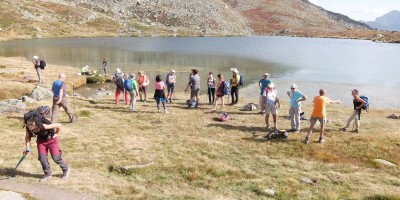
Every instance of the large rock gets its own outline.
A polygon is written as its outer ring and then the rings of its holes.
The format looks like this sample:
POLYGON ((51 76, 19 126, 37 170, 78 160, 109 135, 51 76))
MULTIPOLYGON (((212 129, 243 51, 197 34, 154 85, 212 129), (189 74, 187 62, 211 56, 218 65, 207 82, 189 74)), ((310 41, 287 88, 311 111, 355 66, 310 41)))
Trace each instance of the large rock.
POLYGON ((374 159, 374 161, 383 165, 389 166, 392 167, 398 166, 397 165, 389 161, 381 159, 374 159))
POLYGON ((20 100, 15 99, 11 99, 9 100, 1 101, 0 104, 0 114, 4 113, 15 112, 21 112, 25 110, 26 106, 26 104, 20 100))
POLYGON ((10 191, 0 191, 0 199, 3 200, 23 200, 25 199, 21 194, 10 191))
POLYGON ((53 97, 53 94, 51 90, 50 92, 50 90, 40 86, 36 86, 34 90, 32 92, 31 97, 36 100, 38 101, 45 100, 49 99, 53 97))

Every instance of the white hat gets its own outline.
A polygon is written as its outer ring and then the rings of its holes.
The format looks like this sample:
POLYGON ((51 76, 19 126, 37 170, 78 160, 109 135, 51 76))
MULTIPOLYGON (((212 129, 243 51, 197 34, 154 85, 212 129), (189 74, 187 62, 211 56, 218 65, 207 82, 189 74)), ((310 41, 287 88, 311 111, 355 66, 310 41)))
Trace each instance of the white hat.
POLYGON ((271 74, 267 73, 264 73, 264 76, 269 76, 271 74))
POLYGON ((87 65, 84 67, 89 68, 89 66, 87 65))
POLYGON ((235 68, 231 68, 230 70, 235 73, 238 73, 238 70, 235 68))
POLYGON ((273 88, 275 88, 276 87, 274 83, 272 82, 271 81, 268 85, 268 87, 273 88))
POLYGON ((293 84, 289 87, 292 88, 297 88, 297 85, 295 84, 293 84))
POLYGON ((40 58, 37 56, 33 56, 34 61, 35 60, 38 60, 40 58))
POLYGON ((116 73, 121 73, 121 69, 119 68, 117 68, 116 71, 116 73))
POLYGON ((173 73, 177 72, 176 71, 172 69, 171 72, 173 73))

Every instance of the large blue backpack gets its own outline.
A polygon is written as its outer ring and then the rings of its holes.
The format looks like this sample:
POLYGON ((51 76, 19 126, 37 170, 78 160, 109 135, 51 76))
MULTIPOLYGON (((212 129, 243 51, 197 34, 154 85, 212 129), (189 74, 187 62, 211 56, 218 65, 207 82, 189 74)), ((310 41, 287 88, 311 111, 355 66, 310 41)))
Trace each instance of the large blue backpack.
POLYGON ((133 91, 134 89, 132 86, 132 80, 128 79, 124 81, 124 88, 128 91, 133 91))
POLYGON ((224 91, 224 95, 230 95, 230 91, 231 92, 229 83, 227 81, 223 81, 224 85, 224 89, 223 87, 224 91))
POLYGON ((364 110, 369 111, 369 97, 363 95, 359 97, 361 98, 361 99, 365 101, 365 103, 363 107, 361 108, 364 110))

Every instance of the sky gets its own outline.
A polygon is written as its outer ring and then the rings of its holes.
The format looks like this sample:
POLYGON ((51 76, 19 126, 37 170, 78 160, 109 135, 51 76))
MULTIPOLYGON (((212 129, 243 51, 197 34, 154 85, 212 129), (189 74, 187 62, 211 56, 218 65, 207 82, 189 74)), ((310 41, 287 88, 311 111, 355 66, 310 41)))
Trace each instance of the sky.
POLYGON ((328 10, 346 15, 355 20, 360 21, 360 20, 365 21, 373 21, 377 18, 393 10, 400 10, 400 0, 308 0, 311 2, 328 10))

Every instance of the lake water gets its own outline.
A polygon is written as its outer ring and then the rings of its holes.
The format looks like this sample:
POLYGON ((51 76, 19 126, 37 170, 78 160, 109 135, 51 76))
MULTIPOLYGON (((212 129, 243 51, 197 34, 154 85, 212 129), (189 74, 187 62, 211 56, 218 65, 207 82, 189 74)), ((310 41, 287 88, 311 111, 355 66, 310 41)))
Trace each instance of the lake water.
POLYGON ((291 83, 296 83, 303 92, 310 97, 316 96, 320 88, 327 89, 330 99, 339 99, 347 105, 351 105, 350 89, 357 88, 364 94, 370 97, 372 106, 379 107, 393 107, 400 108, 400 91, 397 87, 400 83, 399 75, 400 71, 399 57, 400 53, 400 45, 394 44, 375 43, 371 41, 309 38, 275 37, 203 37, 199 38, 108 38, 62 39, 48 39, 0 42, 0 56, 21 56, 31 59, 34 54, 46 60, 47 63, 79 67, 88 65, 93 69, 100 69, 103 56, 109 59, 109 74, 113 73, 117 67, 128 73, 144 70, 153 79, 159 73, 165 78, 167 71, 173 68, 177 71, 178 89, 183 89, 187 82, 190 68, 198 68, 204 84, 202 91, 206 92, 205 82, 208 72, 221 73, 228 77, 232 76, 229 69, 234 66, 246 77, 246 86, 240 93, 248 98, 257 98, 259 93, 256 84, 264 72, 271 73, 271 79, 277 84, 277 88, 282 97, 286 98, 285 94, 291 83))

